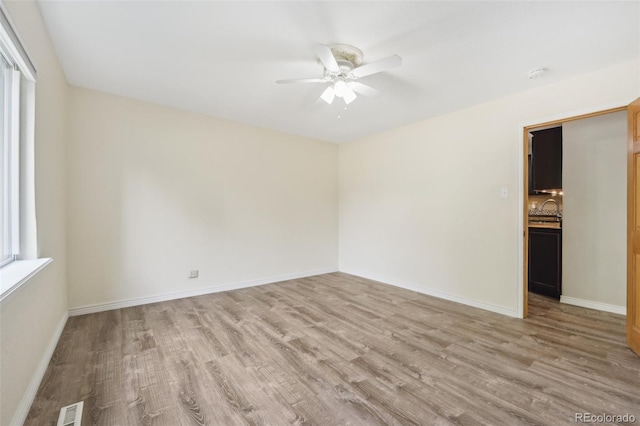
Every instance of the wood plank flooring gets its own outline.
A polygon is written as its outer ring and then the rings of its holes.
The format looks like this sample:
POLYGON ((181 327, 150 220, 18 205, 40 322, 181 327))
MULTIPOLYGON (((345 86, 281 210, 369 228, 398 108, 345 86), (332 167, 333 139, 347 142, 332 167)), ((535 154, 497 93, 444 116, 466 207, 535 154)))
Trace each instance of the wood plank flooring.
POLYGON ((574 424, 574 413, 613 414, 631 413, 640 423, 640 358, 624 345, 624 317, 562 304, 531 294, 528 320, 518 320, 341 273, 335 273, 279 283, 69 318, 26 421, 25 425, 55 425, 60 407, 84 399, 83 425, 430 425, 461 424, 465 425, 574 424))

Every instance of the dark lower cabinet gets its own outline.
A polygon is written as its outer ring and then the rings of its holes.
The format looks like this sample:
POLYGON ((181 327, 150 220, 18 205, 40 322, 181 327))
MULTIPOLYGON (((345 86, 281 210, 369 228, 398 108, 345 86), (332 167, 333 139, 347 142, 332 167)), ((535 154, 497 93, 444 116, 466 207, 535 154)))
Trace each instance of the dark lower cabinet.
POLYGON ((561 280, 562 274, 562 234, 560 229, 537 228, 529 227, 529 234, 528 261, 528 287, 529 291, 559 299, 561 294, 562 286, 561 280))

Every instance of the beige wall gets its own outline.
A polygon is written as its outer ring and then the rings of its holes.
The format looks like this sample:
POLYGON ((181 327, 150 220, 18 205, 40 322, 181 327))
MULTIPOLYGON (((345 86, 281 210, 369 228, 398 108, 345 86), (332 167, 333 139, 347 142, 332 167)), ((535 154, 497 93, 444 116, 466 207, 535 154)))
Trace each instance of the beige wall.
POLYGON ((626 260, 627 118, 625 111, 567 123, 563 125, 563 180, 564 202, 563 239, 563 299, 569 297, 585 301, 602 303, 617 306, 623 310, 626 304, 626 260))
POLYGON ((330 144, 78 88, 72 88, 70 98, 71 121, 69 145, 69 214, 68 227, 70 306, 74 308, 233 284, 337 269, 337 145, 330 144), (187 279, 190 270, 199 270, 199 279, 187 279))
POLYGON ((10 2, 5 4, 37 67, 35 149, 36 197, 39 253, 41 257, 52 257, 54 261, 22 287, 4 300, 0 306, 1 335, 0 340, 0 424, 9 426, 25 397, 33 389, 28 389, 34 378, 38 379, 38 369, 51 344, 55 344, 57 328, 65 318, 67 311, 66 262, 66 232, 65 228, 66 202, 66 182, 67 93, 68 87, 35 2, 10 2))
POLYGON ((638 60, 542 87, 341 145, 339 158, 340 188, 340 270, 345 271, 517 316, 518 288, 522 279, 518 271, 521 219, 518 213, 517 189, 520 185, 517 169, 522 123, 530 124, 562 114, 571 115, 575 111, 620 100, 629 100, 640 95, 638 60), (499 198, 501 186, 510 189, 509 199, 499 198))

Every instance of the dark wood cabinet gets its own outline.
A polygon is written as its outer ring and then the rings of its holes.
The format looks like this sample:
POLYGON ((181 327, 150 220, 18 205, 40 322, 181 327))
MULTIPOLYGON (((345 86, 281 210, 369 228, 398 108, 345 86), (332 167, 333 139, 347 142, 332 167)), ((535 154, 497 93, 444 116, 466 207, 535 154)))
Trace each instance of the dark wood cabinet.
POLYGON ((530 169, 530 193, 534 193, 537 191, 562 188, 562 127, 553 128, 532 132, 533 138, 531 146, 530 169))
POLYGON ((562 291, 562 233, 561 229, 555 229, 537 228, 529 227, 528 268, 528 285, 529 291, 559 299, 562 291))
POLYGON ((528 181, 528 194, 531 195, 535 195, 537 194, 534 188, 533 175, 532 155, 531 152, 528 156, 528 169, 529 173, 528 176, 529 176, 528 181))

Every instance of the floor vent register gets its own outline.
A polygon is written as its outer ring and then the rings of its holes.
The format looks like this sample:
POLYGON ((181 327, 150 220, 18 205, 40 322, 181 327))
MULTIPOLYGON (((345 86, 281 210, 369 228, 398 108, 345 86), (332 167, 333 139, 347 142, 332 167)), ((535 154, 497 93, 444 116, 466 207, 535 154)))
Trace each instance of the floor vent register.
POLYGON ((80 426, 83 408, 83 403, 82 401, 61 408, 57 424, 57 426, 80 426))

